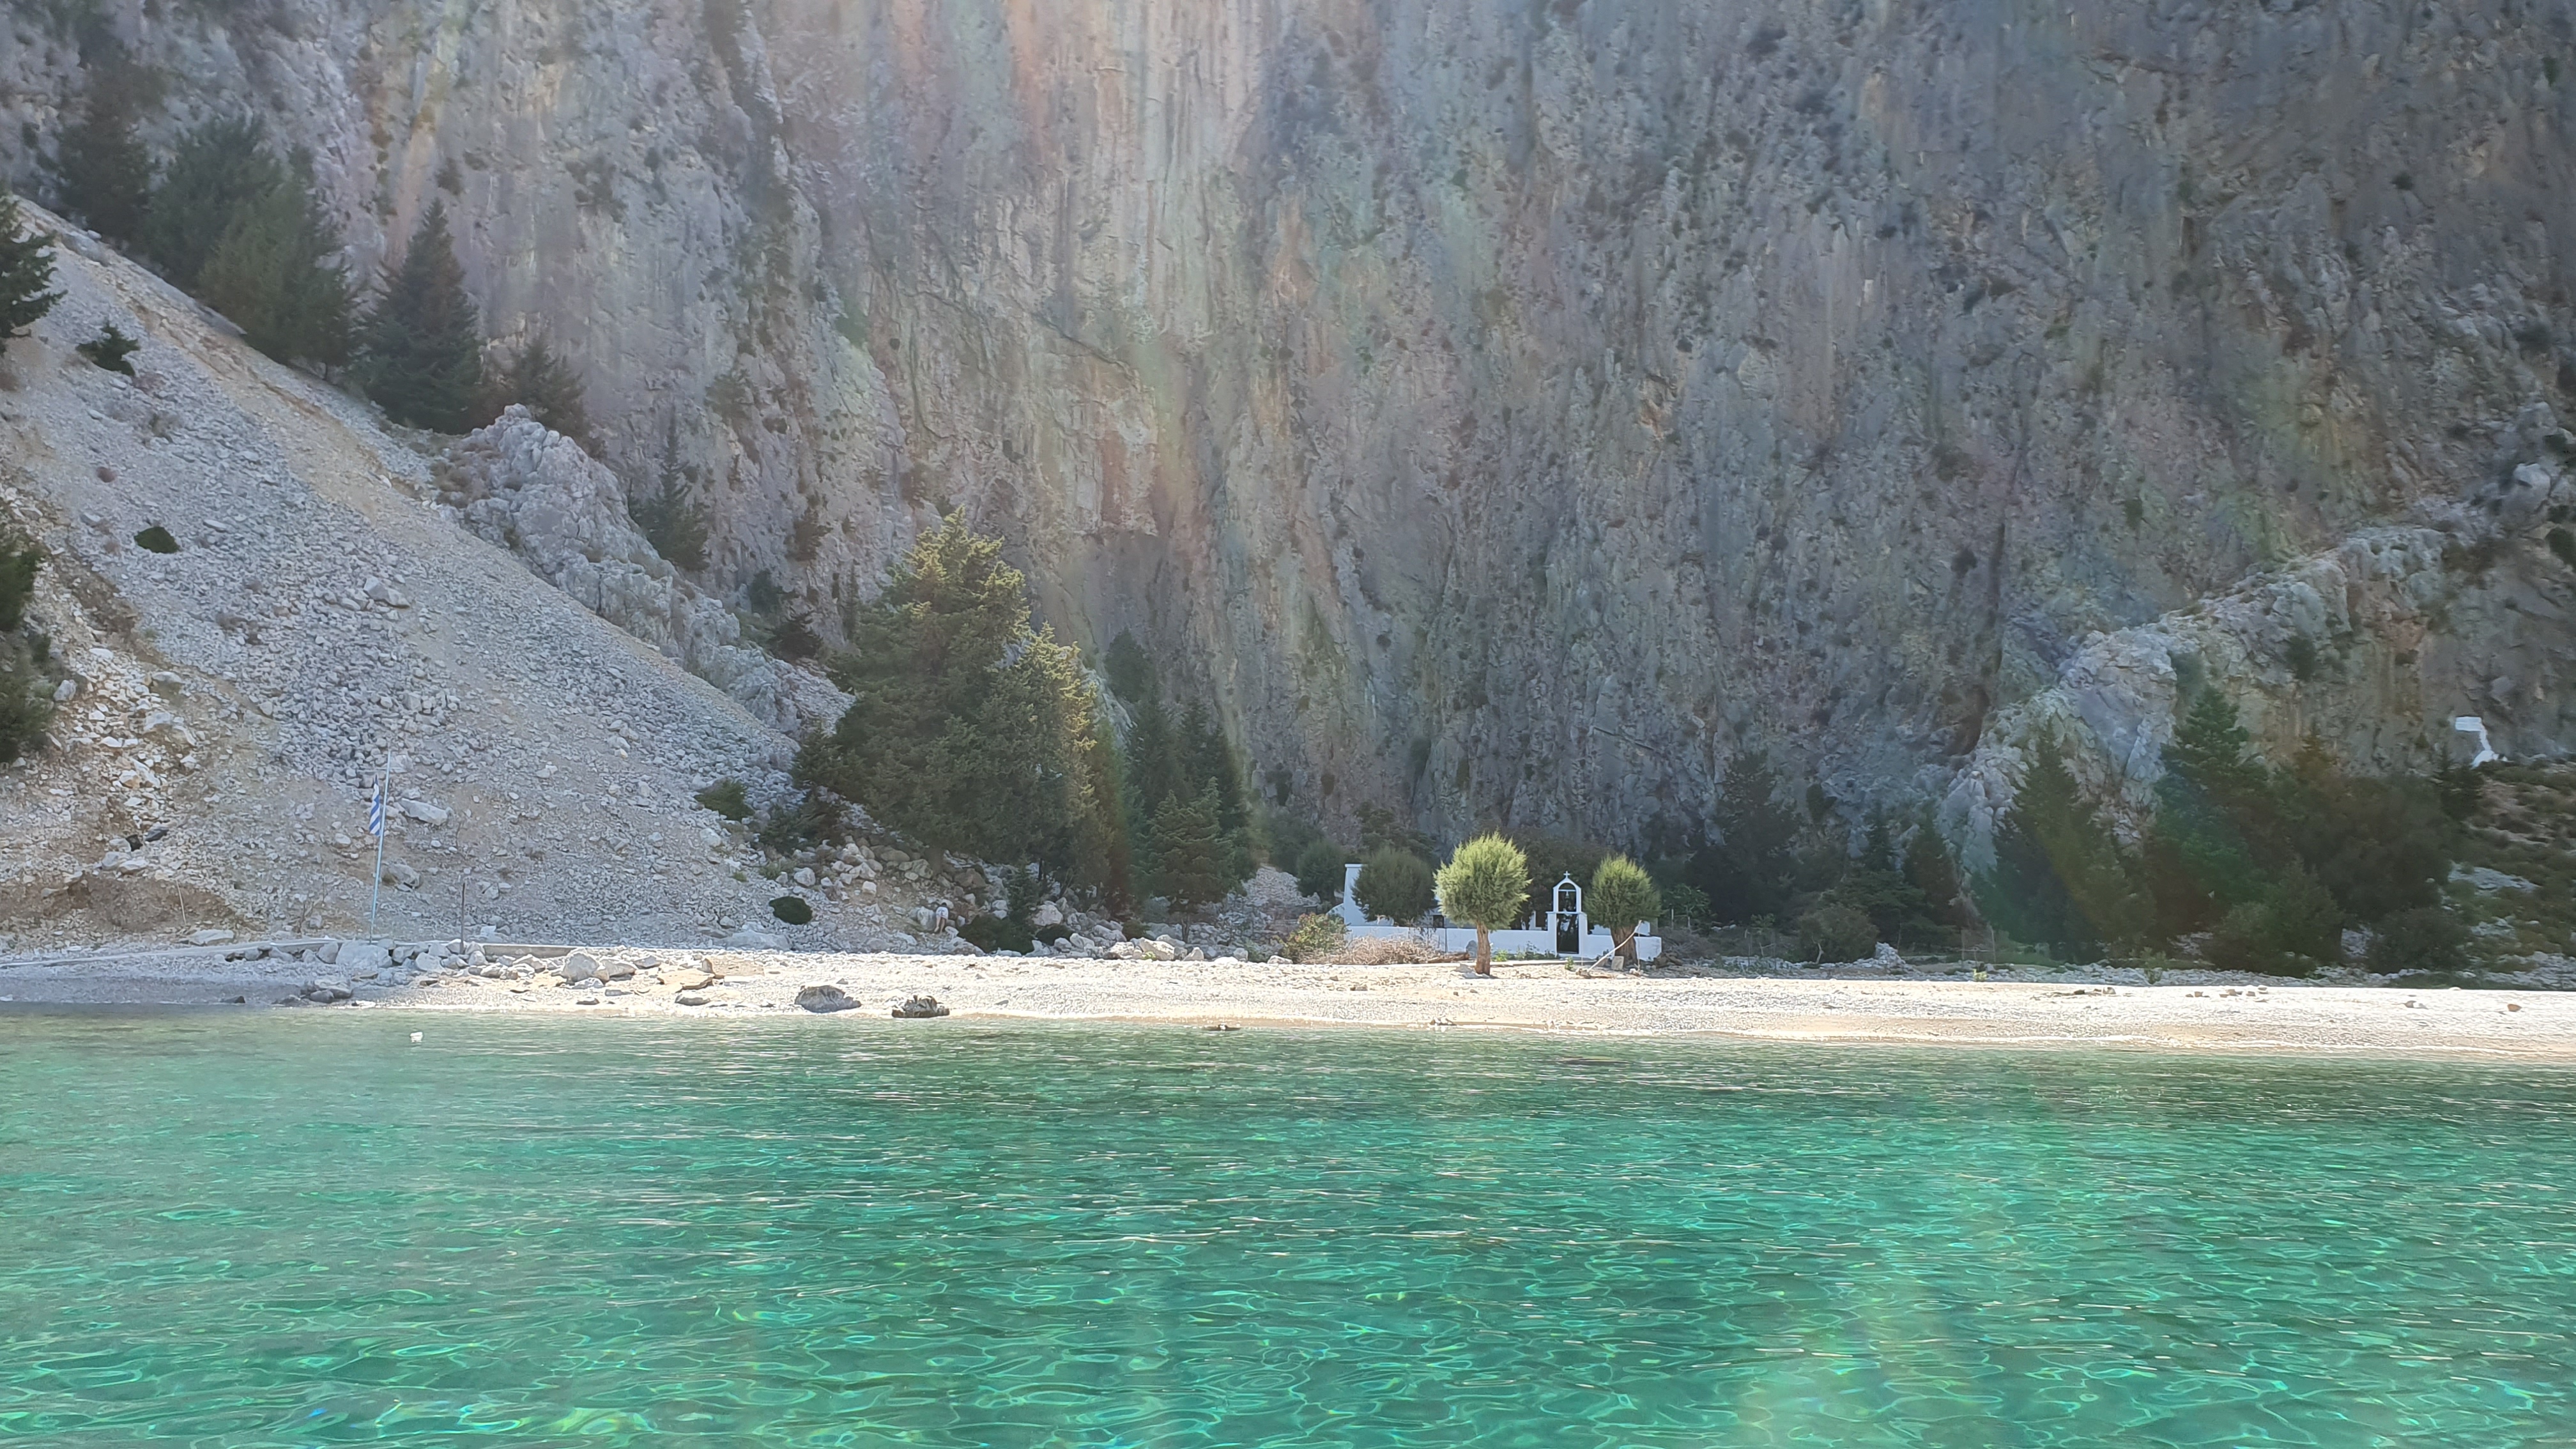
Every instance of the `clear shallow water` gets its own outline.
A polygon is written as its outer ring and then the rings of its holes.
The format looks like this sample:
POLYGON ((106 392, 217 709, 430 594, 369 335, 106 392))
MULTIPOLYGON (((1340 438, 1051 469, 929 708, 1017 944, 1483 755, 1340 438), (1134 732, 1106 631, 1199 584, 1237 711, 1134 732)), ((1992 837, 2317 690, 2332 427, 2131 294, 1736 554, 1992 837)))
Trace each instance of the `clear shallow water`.
POLYGON ((2522 1445, 2576 1440, 2576 1074, 2537 1069, 1512 1040, 798 1021, 725 1026, 372 1014, 0 1016, 0 1441, 51 1444, 1241 1445, 2522 1445))

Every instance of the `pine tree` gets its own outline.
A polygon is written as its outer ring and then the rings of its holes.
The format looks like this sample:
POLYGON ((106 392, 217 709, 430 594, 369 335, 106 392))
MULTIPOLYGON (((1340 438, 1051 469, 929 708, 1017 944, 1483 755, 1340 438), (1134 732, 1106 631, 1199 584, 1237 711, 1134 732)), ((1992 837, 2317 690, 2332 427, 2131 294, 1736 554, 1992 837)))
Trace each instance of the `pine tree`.
POLYGON ((2206 686, 2194 696, 2163 755, 2165 773, 2156 786, 2157 811, 2142 852, 2143 878, 2153 905, 2156 934, 2167 938, 2211 927, 2232 908, 2252 901, 2264 890, 2264 865, 2248 836, 2267 815, 2268 771, 2248 754, 2249 737, 2230 702, 2206 686))
POLYGON ((2012 803, 1994 832, 1995 867, 1977 883, 1986 916, 2008 935, 2077 956, 2091 955, 2107 942, 2125 943, 2142 938, 2148 925, 2146 906, 2133 881, 2133 873, 2108 826, 2080 791, 2053 737, 2040 738, 2012 803))
POLYGON ((256 118, 206 121, 182 135, 144 216, 140 235, 145 254, 174 283, 193 292, 206 261, 230 230, 236 211, 271 193, 284 178, 287 169, 265 149, 265 129, 256 118))
POLYGON ((1924 901, 1928 933, 1967 924, 1962 899, 1962 885, 1953 853, 1940 831, 1929 808, 1924 809, 1904 849, 1903 874, 1924 901))
POLYGON ((197 291, 203 300, 242 327, 246 341, 266 355, 284 362, 310 361, 330 368, 348 362, 350 351, 350 297, 347 277, 337 258, 343 247, 341 235, 324 211, 310 181, 309 156, 299 155, 266 192, 235 209, 230 225, 198 274, 197 291))
POLYGON ((520 348, 498 375, 487 410, 493 417, 510 405, 524 406, 535 420, 549 429, 570 438, 595 455, 598 449, 587 413, 583 386, 566 359, 554 350, 548 337, 541 331, 520 348))
POLYGON ((23 231, 17 197, 0 187, 0 344, 26 333, 33 323, 47 314, 63 295, 46 290, 55 275, 50 235, 23 231))
POLYGON ((1174 909, 1187 909, 1223 898, 1237 878, 1230 875, 1229 846, 1219 826, 1217 801, 1213 789, 1204 789, 1194 796, 1172 795, 1163 800, 1151 823, 1151 840, 1158 893, 1166 897, 1174 909))
POLYGON ((659 555, 676 566, 694 572, 705 568, 709 529, 705 514, 692 497, 690 487, 694 470, 679 463, 675 419, 667 419, 663 454, 655 488, 632 491, 628 499, 628 513, 659 555))
POLYGON ((1869 917, 1875 932, 1874 939, 1895 942, 1928 939, 1936 925, 1928 899, 1900 865, 1891 830, 1882 816, 1873 818, 1859 855, 1848 862, 1839 881, 1826 893, 1834 902, 1851 906, 1869 917))
POLYGON ((86 99, 80 121, 64 129, 57 143, 55 167, 65 208, 100 236, 118 245, 130 245, 141 237, 154 183, 151 157, 135 134, 132 86, 113 76, 102 76, 86 99))
POLYGON ((1228 889, 1251 876, 1255 867, 1250 812, 1244 791, 1241 771, 1226 739, 1203 704, 1193 700, 1184 717, 1180 739, 1187 788, 1213 795, 1218 826, 1225 848, 1223 868, 1228 889))
POLYGON ((1797 811, 1778 800, 1780 780, 1758 750, 1735 761, 1724 779, 1713 825, 1714 840, 1694 861, 1694 875, 1708 897, 1714 920, 1743 924, 1761 917, 1784 917, 1796 886, 1798 864, 1794 848, 1800 829, 1797 811))
POLYGON ((2167 769, 2223 807, 2235 807, 2258 796, 2266 784, 2266 772, 2262 763, 2249 757, 2249 734, 2241 727, 2235 707, 2215 689, 2204 687, 2195 695, 2163 756, 2167 769))
POLYGON ((1130 631, 1122 630, 1111 642, 1104 655, 1104 676, 1113 694, 1132 705, 1160 697, 1156 673, 1150 658, 1130 631))
POLYGON ((999 540, 979 537, 954 518, 919 542, 878 600, 853 620, 851 649, 833 662, 832 677, 854 700, 838 723, 799 752, 798 777, 860 803, 878 820, 933 847, 961 850, 991 860, 1033 860, 1080 875, 1093 865, 1077 853, 1098 843, 1094 725, 1097 703, 1072 651, 1031 626, 1022 575, 1001 560, 999 540))
POLYGON ((446 434, 467 431, 483 388, 482 344, 478 311, 465 290, 463 269, 456 258, 443 201, 432 202, 399 266, 388 270, 384 292, 361 329, 365 391, 397 422, 446 434))

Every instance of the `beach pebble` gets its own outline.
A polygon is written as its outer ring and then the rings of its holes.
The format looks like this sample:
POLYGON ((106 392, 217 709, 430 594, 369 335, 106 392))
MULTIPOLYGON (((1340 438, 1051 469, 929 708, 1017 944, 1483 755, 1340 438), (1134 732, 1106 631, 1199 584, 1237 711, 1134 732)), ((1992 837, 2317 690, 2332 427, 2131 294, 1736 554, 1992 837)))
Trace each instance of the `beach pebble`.
POLYGON ((684 1006, 702 1006, 707 1004, 708 998, 701 993, 692 991, 682 991, 675 999, 676 1004, 684 1006))

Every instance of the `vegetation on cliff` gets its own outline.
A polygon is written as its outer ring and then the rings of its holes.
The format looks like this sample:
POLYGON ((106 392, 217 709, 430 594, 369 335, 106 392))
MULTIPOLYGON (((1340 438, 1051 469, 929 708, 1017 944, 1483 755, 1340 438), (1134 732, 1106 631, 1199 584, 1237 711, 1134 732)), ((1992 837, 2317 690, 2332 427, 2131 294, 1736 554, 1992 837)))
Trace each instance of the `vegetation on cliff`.
POLYGON ((16 197, 0 188, 0 343, 23 335, 59 301, 62 294, 49 290, 55 272, 50 236, 29 232, 23 225, 16 197))

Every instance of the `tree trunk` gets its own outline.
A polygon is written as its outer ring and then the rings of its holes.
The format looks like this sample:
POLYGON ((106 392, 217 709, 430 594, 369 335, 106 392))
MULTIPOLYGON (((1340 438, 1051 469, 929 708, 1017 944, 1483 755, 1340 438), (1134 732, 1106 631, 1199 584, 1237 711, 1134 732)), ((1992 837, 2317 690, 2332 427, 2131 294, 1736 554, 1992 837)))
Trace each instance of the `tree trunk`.
POLYGON ((1477 927, 1477 943, 1475 965, 1476 974, 1484 976, 1492 976, 1492 961, 1489 931, 1480 923, 1477 927))
POLYGON ((1623 960, 1632 961, 1636 960, 1634 947, 1635 925, 1622 928, 1614 928, 1614 952, 1623 960))

